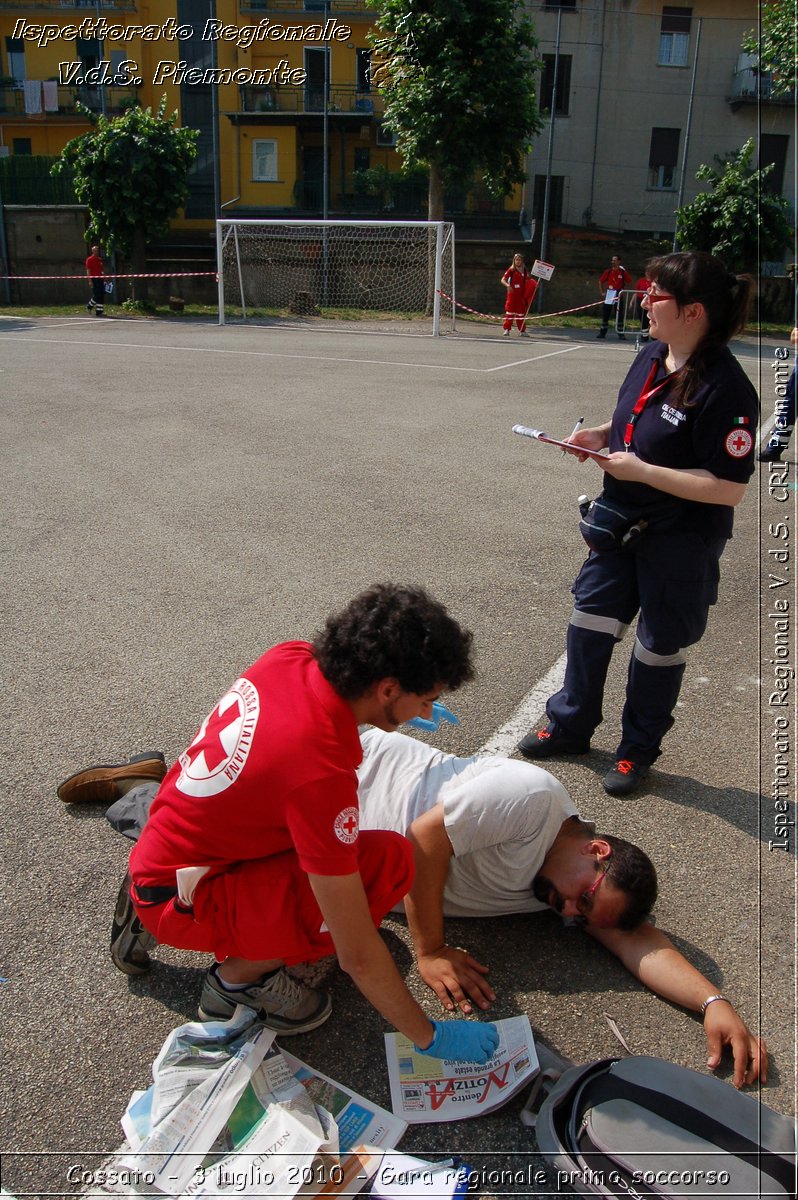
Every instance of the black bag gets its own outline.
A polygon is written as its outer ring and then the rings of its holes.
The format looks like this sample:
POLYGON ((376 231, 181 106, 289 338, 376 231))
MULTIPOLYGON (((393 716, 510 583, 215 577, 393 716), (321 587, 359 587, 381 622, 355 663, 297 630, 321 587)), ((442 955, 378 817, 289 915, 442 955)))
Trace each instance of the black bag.
POLYGON ((647 528, 649 522, 639 514, 639 510, 629 510, 616 500, 608 497, 602 492, 597 498, 591 501, 585 496, 579 498, 579 508, 581 516, 579 523, 580 532, 590 549, 599 553, 623 549, 647 528))
POLYGON ((603 1060, 565 1071, 543 1102, 536 1120, 521 1113, 525 1124, 534 1124, 539 1149, 558 1171, 558 1180, 582 1196, 679 1198, 717 1195, 718 1200, 735 1200, 739 1197, 795 1197, 797 1124, 719 1079, 652 1057, 634 1056, 603 1060))

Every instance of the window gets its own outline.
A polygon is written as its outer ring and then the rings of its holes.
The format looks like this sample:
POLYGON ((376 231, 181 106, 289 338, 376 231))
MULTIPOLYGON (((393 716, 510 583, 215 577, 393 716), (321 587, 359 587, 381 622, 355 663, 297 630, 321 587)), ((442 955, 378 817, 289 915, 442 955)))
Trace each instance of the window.
POLYGON ((651 134, 648 187, 655 189, 673 189, 675 185, 675 178, 680 135, 680 129, 664 128, 653 128, 651 134))
POLYGON ((662 12, 659 49, 658 65, 673 66, 683 66, 687 64, 692 12, 691 8, 664 6, 662 12))
POLYGON ((252 173, 254 181, 271 182, 277 181, 278 177, 277 170, 277 142, 273 139, 255 139, 252 143, 252 173))
POLYGON ((8 75, 13 78, 20 84, 26 79, 24 47, 24 40, 8 37, 5 39, 6 45, 6 51, 8 75))
POLYGON ((544 0, 544 9, 551 9, 576 10, 576 0, 544 0))
POLYGON ((364 171, 370 168, 370 147, 354 147, 354 170, 359 171, 364 171))
POLYGON ((30 138, 22 137, 16 137, 12 139, 12 147, 14 155, 32 155, 32 142, 30 138))
MULTIPOLYGON (((556 115, 561 116, 568 115, 569 109, 572 56, 560 54, 557 66, 557 85, 554 110, 556 115)), ((540 108, 544 111, 550 111, 554 83, 555 55, 551 54, 544 54, 540 91, 540 108)))
POLYGON ((360 93, 369 93, 371 90, 371 69, 372 51, 369 49, 362 49, 358 48, 356 51, 356 90, 360 93))
POLYGON ((783 191, 789 140, 789 135, 783 134, 764 134, 760 136, 758 163, 759 170, 771 164, 773 168, 765 177, 762 183, 763 190, 772 194, 781 195, 783 191))
MULTIPOLYGON (((565 177, 552 175, 549 192, 549 211, 548 216, 550 224, 558 224, 562 221, 565 177)), ((534 181, 533 204, 533 217, 538 222, 543 222, 545 203, 546 175, 536 175, 534 181)))

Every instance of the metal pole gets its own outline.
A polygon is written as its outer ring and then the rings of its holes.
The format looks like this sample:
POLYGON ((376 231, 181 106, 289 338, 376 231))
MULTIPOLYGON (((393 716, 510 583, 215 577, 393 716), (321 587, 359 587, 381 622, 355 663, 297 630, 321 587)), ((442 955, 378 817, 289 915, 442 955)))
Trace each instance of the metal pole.
MULTIPOLYGON (((323 220, 327 222, 329 215, 329 96, 330 70, 330 47, 327 43, 324 48, 323 136, 323 220)), ((323 231, 323 307, 328 307, 328 232, 326 224, 323 231)), ((324 22, 326 31, 329 12, 329 0, 324 1, 324 22)))
MULTIPOLYGON (((698 17, 690 92, 681 166, 679 189, 676 209, 677 213, 682 206, 684 194, 687 162, 697 73, 697 66, 701 32, 702 19, 698 17)), ((675 226, 672 248, 675 253, 678 249, 678 240, 675 226)))
MULTIPOLYGON (((555 117, 559 63, 562 8, 558 8, 554 67, 551 100, 546 177, 540 251, 540 257, 542 261, 546 261, 549 218, 551 179, 555 123, 555 117)), ((536 312, 542 312, 544 282, 540 279, 537 291, 536 302, 536 312)))

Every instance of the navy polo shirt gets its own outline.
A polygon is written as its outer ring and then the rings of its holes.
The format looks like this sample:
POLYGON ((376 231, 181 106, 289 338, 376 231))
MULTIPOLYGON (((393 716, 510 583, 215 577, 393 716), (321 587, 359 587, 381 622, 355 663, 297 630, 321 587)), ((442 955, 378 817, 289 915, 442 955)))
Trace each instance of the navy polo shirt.
MULTIPOLYGON (((673 402, 668 382, 649 399, 634 427, 631 449, 645 463, 677 469, 704 469, 719 478, 746 484, 755 469, 755 440, 759 411, 757 392, 727 346, 712 355, 703 381, 688 407, 678 408, 673 402)), ((604 473, 604 492, 623 503, 650 514, 652 526, 697 531, 707 537, 731 537, 733 522, 733 507, 679 499, 645 484, 619 481, 604 473)), ((618 403, 612 419, 609 446, 611 452, 623 450, 626 425, 655 361, 658 365, 651 388, 669 377, 664 365, 667 345, 656 341, 644 347, 634 361, 620 390, 618 403)))

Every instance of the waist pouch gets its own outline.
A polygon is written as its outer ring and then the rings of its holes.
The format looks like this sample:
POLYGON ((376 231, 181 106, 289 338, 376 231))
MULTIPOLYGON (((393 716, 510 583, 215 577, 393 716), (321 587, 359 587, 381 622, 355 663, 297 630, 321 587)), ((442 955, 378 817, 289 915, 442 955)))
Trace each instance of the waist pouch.
POLYGON ((617 500, 609 498, 603 493, 590 502, 586 497, 580 498, 579 505, 580 513, 579 530, 589 548, 597 553, 623 549, 642 534, 650 522, 636 509, 627 508, 617 500))

